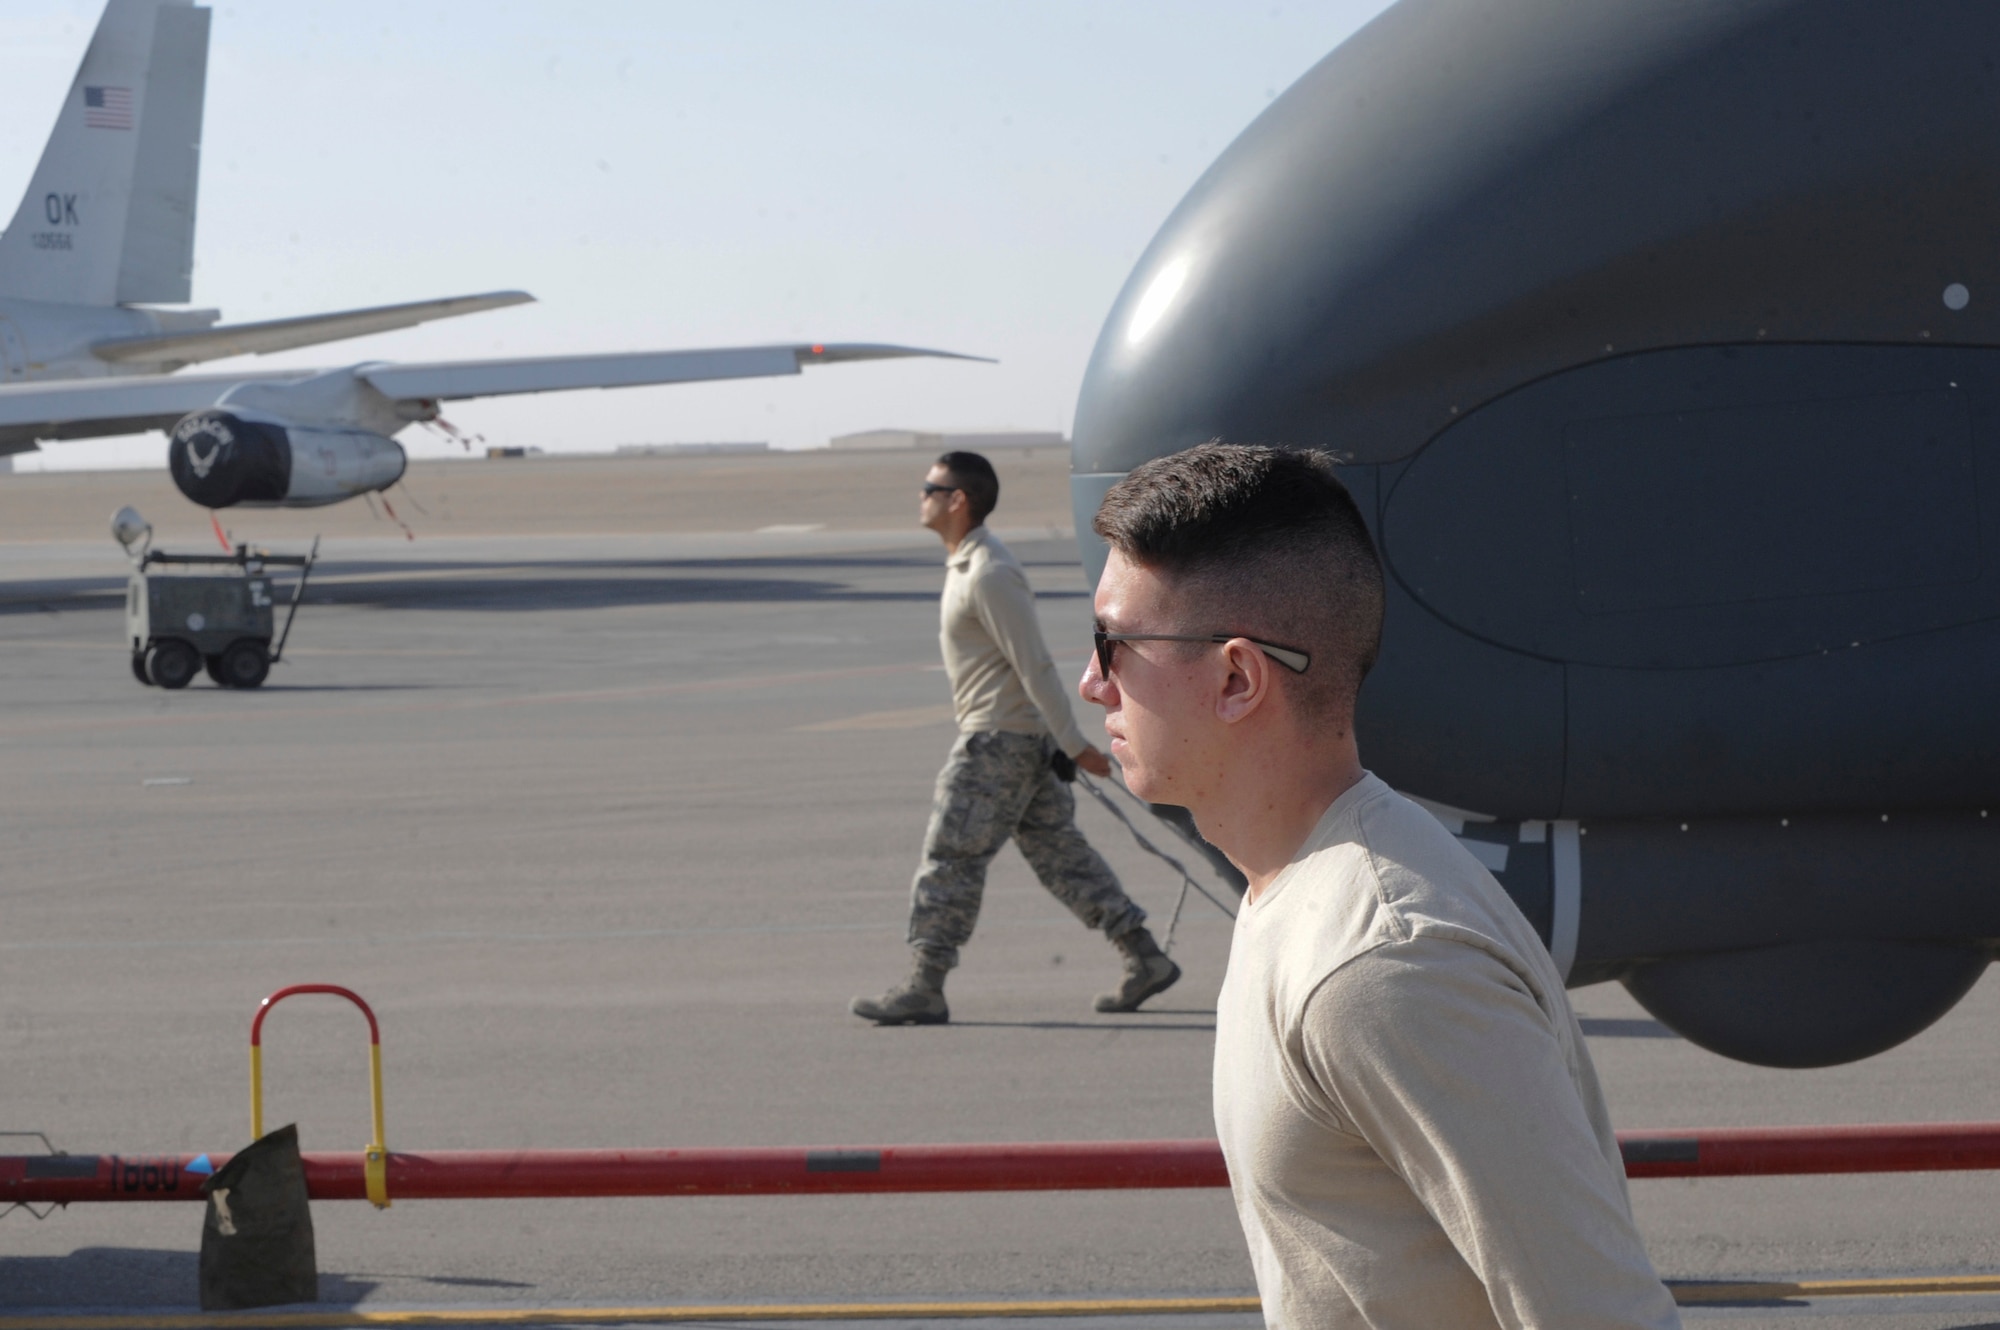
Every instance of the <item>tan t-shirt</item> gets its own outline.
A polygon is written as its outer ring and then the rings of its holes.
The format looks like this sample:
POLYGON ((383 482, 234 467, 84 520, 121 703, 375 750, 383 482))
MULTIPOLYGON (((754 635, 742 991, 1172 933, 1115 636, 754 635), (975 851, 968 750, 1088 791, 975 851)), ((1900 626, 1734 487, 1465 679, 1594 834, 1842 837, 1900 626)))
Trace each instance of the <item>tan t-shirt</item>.
POLYGON ((961 733, 1002 731, 1052 735, 1064 752, 1073 757, 1089 745, 1070 708, 1069 693, 1057 672, 1041 634, 1033 593, 1023 569, 1005 545, 983 525, 968 533, 947 560, 947 574, 941 601, 940 647, 953 692, 955 714, 961 733))
POLYGON ((1239 916, 1219 1005, 1214 1078, 1215 1118, 1269 1326, 1393 1329, 1501 1327, 1678 1327, 1677 1309, 1652 1267, 1632 1220, 1618 1147, 1580 1029, 1546 948, 1495 880, 1431 815, 1369 774, 1330 807, 1293 861, 1239 916))

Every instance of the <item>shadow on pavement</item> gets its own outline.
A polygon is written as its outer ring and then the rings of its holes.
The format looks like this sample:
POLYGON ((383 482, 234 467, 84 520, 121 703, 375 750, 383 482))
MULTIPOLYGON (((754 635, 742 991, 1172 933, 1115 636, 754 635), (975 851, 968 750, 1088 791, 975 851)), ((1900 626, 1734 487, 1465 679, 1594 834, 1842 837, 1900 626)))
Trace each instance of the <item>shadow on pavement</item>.
POLYGON ((797 579, 664 576, 580 577, 551 574, 546 576, 392 580, 315 586, 308 595, 307 607, 326 604, 365 606, 389 610, 519 611, 586 610, 642 605, 867 602, 936 602, 936 591, 863 591, 838 582, 797 579))
MULTIPOLYGON (((354 1275, 341 1277, 348 1280, 378 1279, 456 1288, 525 1289, 537 1287, 534 1283, 491 1278, 438 1276, 383 1275, 357 1271, 354 1275)), ((324 1285, 327 1277, 322 1274, 322 1300, 329 1300, 324 1285)))
MULTIPOLYGON (((198 1300, 198 1255, 192 1248, 199 1240, 199 1228, 190 1233, 190 1250, 105 1247, 83 1247, 64 1256, 0 1256, 0 1306, 42 1308, 193 1307, 198 1300)), ((318 1276, 321 1303, 350 1304, 361 1301, 378 1287, 373 1280, 323 1272, 318 1276)))
MULTIPOLYGON (((835 581, 780 578, 661 576, 655 568, 623 576, 565 576, 574 565, 555 565, 564 570, 541 575, 521 574, 465 577, 411 575, 363 582, 340 582, 333 573, 310 588, 304 608, 332 604, 407 610, 483 610, 504 611, 583 610, 642 605, 755 603, 936 602, 937 590, 866 590, 835 581)), ((0 587, 0 616, 50 614, 85 611, 122 612, 122 586, 95 579, 43 582, 12 596, 0 587)), ((1074 600, 1088 598, 1083 590, 1043 590, 1036 594, 1040 600, 1074 600)))
POLYGON ((255 691, 261 694, 347 693, 424 691, 445 690, 462 691, 463 685, 406 684, 296 685, 280 683, 266 683, 255 691))
POLYGON ((1214 1032, 1214 1024, 1182 1023, 1140 1023, 1122 1024, 1107 1022, 1063 1021, 992 1021, 953 1019, 951 1025, 968 1028, 1007 1028, 1053 1030, 1108 1031, 1195 1031, 1214 1032))
MULTIPOLYGON (((641 558, 498 560, 490 564, 421 558, 359 562, 327 560, 320 565, 306 603, 366 605, 402 609, 588 609, 641 604, 860 601, 935 601, 937 589, 867 591, 838 580, 768 575, 809 570, 832 575, 888 570, 942 573, 940 550, 902 555, 791 555, 693 559, 645 559, 641 558)), ((0 585, 0 616, 122 608, 124 577, 26 579, 0 585)), ((1076 568, 1074 556, 1042 557, 1039 549, 1021 559, 1030 568, 1076 568)), ((1043 588, 1039 599, 1062 600, 1087 598, 1084 590, 1043 588)))

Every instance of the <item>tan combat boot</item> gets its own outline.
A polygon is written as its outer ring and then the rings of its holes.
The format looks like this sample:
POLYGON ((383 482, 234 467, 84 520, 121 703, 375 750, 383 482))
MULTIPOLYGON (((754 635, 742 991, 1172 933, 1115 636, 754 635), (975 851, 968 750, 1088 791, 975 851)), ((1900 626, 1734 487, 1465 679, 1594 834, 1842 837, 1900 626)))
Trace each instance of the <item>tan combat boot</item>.
POLYGON ((1095 1010, 1102 1013, 1129 1012, 1136 1010, 1146 999, 1171 987, 1181 976, 1181 968, 1161 951, 1151 934, 1143 926, 1111 940, 1125 956, 1125 978, 1117 992, 1099 995, 1095 1001, 1095 1010))
POLYGON ((946 971, 920 962, 907 982, 888 991, 881 998, 854 998, 849 1007, 853 1014, 881 1025, 942 1024, 949 1022, 949 1011, 943 992, 946 971))

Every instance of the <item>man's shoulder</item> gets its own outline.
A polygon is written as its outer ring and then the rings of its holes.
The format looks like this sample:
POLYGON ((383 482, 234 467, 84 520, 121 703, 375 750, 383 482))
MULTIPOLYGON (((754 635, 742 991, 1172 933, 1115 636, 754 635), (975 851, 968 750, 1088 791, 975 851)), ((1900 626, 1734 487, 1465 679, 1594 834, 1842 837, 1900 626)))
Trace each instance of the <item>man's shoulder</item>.
POLYGON ((1371 776, 1374 787, 1366 800, 1356 805, 1353 815, 1359 838, 1372 855, 1414 867, 1453 881, 1478 864, 1435 812, 1371 776))
POLYGON ((972 548, 972 559, 975 564, 997 564, 1019 566, 1018 561, 1009 547, 992 529, 982 524, 968 533, 968 542, 972 548))
POLYGON ((1299 1002, 1325 977, 1358 958, 1396 948, 1420 937, 1466 942, 1485 949, 1515 950, 1528 940, 1525 921, 1489 873, 1430 811, 1369 775, 1367 785, 1337 803, 1291 871, 1284 889, 1290 924, 1273 960, 1290 974, 1299 1002))
POLYGON ((1393 905, 1407 883, 1401 879, 1405 869, 1441 870, 1449 877, 1451 869, 1461 867, 1453 852, 1464 853, 1434 815, 1369 772, 1330 805, 1296 858, 1291 873, 1298 879, 1340 882, 1364 878, 1369 895, 1382 904, 1393 905), (1395 880, 1394 885, 1377 881, 1385 871, 1395 880))
POLYGON ((975 585, 1028 585, 1025 570, 1010 550, 995 537, 989 536, 975 547, 966 565, 965 575, 975 585))
POLYGON ((1404 796, 1385 789, 1383 797, 1371 801, 1359 814, 1360 831, 1385 910, 1394 916, 1395 927, 1388 931, 1399 946, 1423 943, 1416 951, 1435 956, 1434 946, 1461 947, 1498 959, 1506 968, 1532 980, 1531 987, 1561 987, 1544 941, 1496 878, 1429 809, 1404 796))
POLYGON ((1386 787, 1356 810, 1356 835, 1368 856, 1386 902, 1407 915, 1446 922, 1485 923, 1502 891, 1489 872, 1431 810, 1386 787))

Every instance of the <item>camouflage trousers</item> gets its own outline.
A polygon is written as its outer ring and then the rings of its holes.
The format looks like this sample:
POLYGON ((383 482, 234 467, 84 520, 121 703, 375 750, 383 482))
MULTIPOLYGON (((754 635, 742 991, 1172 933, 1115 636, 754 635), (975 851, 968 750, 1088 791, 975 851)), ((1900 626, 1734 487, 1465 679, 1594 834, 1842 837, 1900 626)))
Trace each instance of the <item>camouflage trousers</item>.
POLYGON ((921 865, 913 883, 908 940, 922 963, 946 969, 957 966, 959 949, 972 935, 982 901, 987 866, 1011 836, 1043 885, 1086 925, 1116 939, 1142 926, 1146 913, 1126 895, 1109 866, 1076 828, 1074 793, 1051 771, 1052 738, 1003 731, 960 735, 938 777, 921 865))

